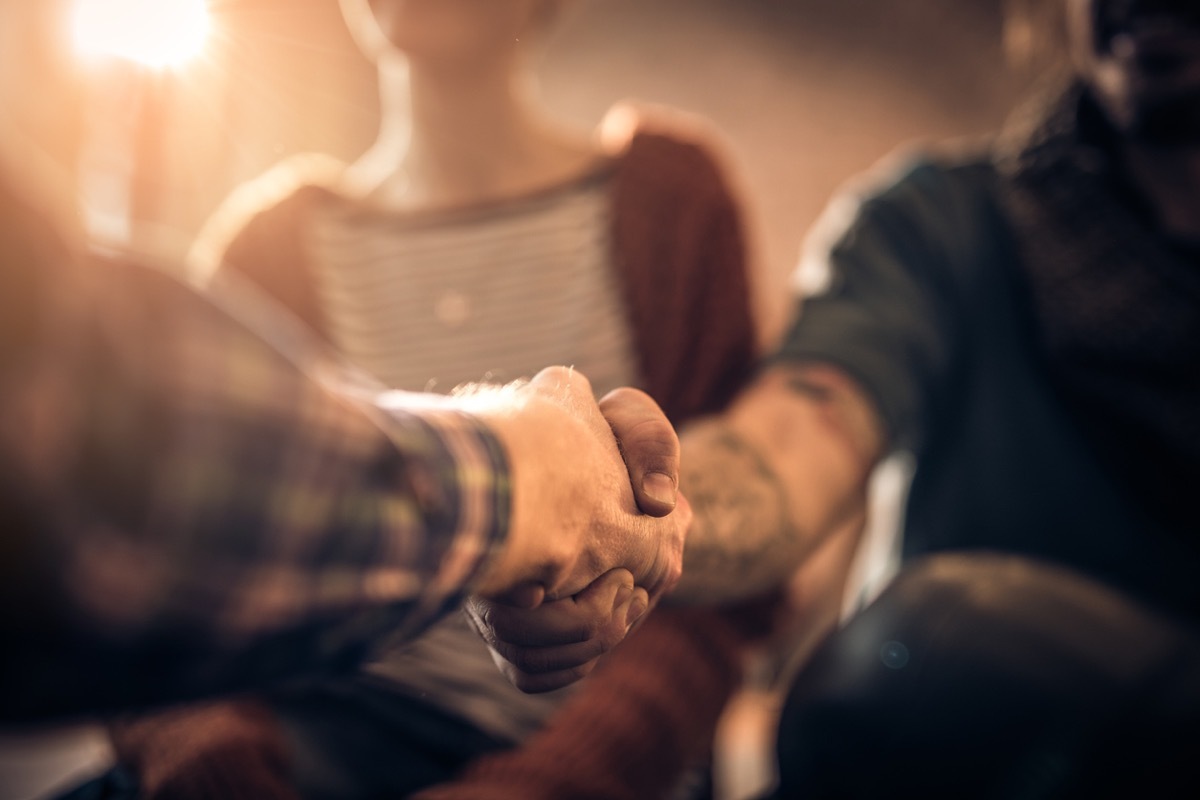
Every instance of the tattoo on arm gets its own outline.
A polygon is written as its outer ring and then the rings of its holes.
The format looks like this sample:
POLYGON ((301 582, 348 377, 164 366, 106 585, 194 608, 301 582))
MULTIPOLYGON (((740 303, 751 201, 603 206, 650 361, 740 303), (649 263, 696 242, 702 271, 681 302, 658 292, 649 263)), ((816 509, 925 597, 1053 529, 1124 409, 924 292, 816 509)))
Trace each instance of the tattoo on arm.
POLYGON ((865 462, 872 464, 882 457, 886 444, 886 434, 876 408, 856 385, 835 370, 824 366, 809 366, 788 375, 784 381, 787 388, 812 402, 814 406, 823 409, 831 422, 830 429, 841 431, 847 441, 865 462))
POLYGON ((802 554, 800 536, 790 520, 785 487, 758 451, 720 421, 708 421, 692 427, 687 434, 680 486, 696 513, 685 551, 683 580, 676 594, 685 602, 692 597, 713 601, 730 600, 762 592, 786 579, 795 570, 802 554))
POLYGON ((833 392, 829 387, 813 380, 805 373, 790 375, 787 380, 787 385, 798 394, 804 395, 819 403, 829 403, 833 397, 833 392))

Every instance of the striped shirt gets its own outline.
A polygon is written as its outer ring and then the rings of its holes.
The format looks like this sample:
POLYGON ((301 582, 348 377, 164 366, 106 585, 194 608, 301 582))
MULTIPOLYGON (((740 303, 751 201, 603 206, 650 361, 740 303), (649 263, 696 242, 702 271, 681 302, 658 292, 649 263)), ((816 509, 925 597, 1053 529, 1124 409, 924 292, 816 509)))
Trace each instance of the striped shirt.
POLYGON ((398 215, 381 213, 342 203, 324 209, 312 233, 318 292, 334 343, 349 360, 396 389, 447 391, 466 381, 504 381, 531 376, 548 364, 574 365, 585 373, 599 393, 634 382, 629 329, 611 266, 609 206, 610 169, 604 168, 581 181, 517 200, 455 213, 398 215))
MULTIPOLYGON (((399 215, 370 210, 346 201, 325 205, 311 233, 318 293, 333 341, 346 357, 393 388, 448 391, 465 382, 511 380, 531 376, 548 364, 574 365, 590 378, 598 396, 617 386, 636 383, 630 329, 617 287, 611 252, 611 166, 607 165, 574 182, 512 201, 452 213, 399 215)), ((367 669, 398 691, 432 702, 499 738, 517 741, 537 728, 558 704, 564 691, 532 696, 518 691, 497 669, 488 650, 462 614, 442 620, 421 638, 389 653, 367 669)))

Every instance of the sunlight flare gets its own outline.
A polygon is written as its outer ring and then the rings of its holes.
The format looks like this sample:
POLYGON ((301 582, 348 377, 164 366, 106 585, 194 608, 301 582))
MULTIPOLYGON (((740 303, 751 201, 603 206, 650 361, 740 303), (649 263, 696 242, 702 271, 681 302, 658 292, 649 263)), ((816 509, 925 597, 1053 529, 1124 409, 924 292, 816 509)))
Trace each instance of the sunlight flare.
POLYGON ((151 68, 161 69, 179 66, 203 52, 210 28, 207 0, 76 0, 72 23, 75 46, 84 57, 115 57, 129 60, 151 68))

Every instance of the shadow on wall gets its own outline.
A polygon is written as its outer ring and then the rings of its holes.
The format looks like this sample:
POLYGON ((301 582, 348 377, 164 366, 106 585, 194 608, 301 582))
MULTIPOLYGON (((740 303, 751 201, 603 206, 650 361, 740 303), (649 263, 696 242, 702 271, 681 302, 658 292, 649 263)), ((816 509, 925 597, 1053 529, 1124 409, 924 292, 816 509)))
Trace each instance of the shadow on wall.
MULTIPOLYGON (((836 186, 906 140, 973 135, 997 126, 1020 87, 1004 66, 999 44, 999 0, 837 0, 581 0, 547 46, 541 64, 542 90, 549 104, 582 125, 594 125, 612 103, 629 98, 679 107, 710 119, 720 131, 748 209, 750 235, 762 274, 758 294, 768 332, 779 329, 786 309, 783 282, 796 257, 802 235, 836 186)), ((171 102, 155 218, 187 239, 233 186, 291 153, 317 150, 350 160, 369 144, 378 120, 373 71, 354 49, 333 0, 244 0, 215 5, 219 35, 209 61, 192 76, 181 76, 171 102)))

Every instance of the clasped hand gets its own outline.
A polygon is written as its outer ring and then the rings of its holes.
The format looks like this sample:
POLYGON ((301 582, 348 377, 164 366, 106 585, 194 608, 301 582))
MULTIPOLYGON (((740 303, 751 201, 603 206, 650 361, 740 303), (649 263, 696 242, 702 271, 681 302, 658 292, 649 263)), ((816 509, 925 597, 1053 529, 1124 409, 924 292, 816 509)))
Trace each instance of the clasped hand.
POLYGON ((498 666, 515 685, 527 692, 549 691, 569 684, 590 673, 600 656, 616 645, 647 611, 676 584, 681 574, 683 545, 692 514, 686 500, 676 494, 680 445, 673 429, 653 400, 635 389, 618 389, 596 403, 588 379, 573 370, 557 367, 544 370, 529 383, 515 390, 514 405, 504 412, 481 414, 497 433, 509 453, 513 506, 508 546, 465 606, 467 613, 491 649, 498 666))

